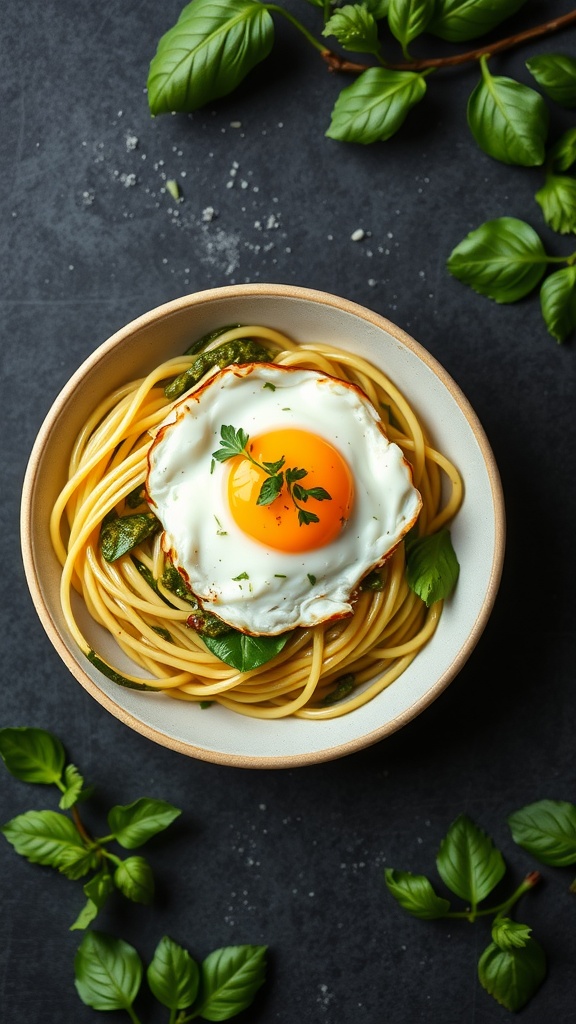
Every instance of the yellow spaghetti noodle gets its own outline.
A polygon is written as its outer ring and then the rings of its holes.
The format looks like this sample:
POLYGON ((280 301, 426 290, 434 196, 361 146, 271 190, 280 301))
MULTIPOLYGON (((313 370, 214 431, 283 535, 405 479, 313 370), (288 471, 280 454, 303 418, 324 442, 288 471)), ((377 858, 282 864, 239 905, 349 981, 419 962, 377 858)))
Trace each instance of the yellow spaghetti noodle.
MULTIPOLYGON (((98 404, 79 435, 71 454, 68 480, 53 509, 50 525, 52 543, 62 566, 61 601, 67 625, 78 646, 115 679, 128 685, 161 691, 175 699, 197 702, 216 702, 240 714, 269 719, 292 715, 313 720, 338 717, 364 704, 397 679, 435 632, 443 607, 440 600, 428 608, 406 583, 404 544, 398 546, 386 565, 384 586, 378 591, 360 591, 353 615, 347 619, 294 630, 284 649, 271 660, 250 672, 236 672, 210 652, 196 631, 187 625, 191 604, 163 587, 164 556, 158 534, 112 563, 104 560, 98 543, 102 522, 111 513, 126 513, 125 499, 146 480, 148 451, 156 430, 173 405, 164 395, 164 383, 188 369, 195 358, 189 355, 168 360, 144 378, 126 384, 98 404), (77 623, 72 598, 74 589, 82 596, 91 617, 112 634, 121 649, 144 674, 121 674, 99 662, 77 623), (339 688, 344 678, 352 686, 350 694, 337 701, 339 688)), ((446 457, 431 447, 424 428, 406 400, 387 376, 360 357, 320 344, 300 344, 272 329, 249 325, 224 331, 214 344, 220 345, 244 337, 265 343, 275 363, 320 371, 359 385, 384 416, 388 437, 400 447, 413 468, 413 479, 424 500, 417 527, 420 536, 437 532, 454 518, 463 497, 460 473, 446 457)))

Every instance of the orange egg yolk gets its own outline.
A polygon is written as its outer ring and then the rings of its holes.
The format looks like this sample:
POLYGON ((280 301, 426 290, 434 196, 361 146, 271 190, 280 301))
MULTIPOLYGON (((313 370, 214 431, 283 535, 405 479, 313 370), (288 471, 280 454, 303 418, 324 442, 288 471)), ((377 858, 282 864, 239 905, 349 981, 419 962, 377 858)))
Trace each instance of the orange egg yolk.
POLYGON ((243 456, 237 456, 229 461, 230 469, 227 482, 229 507, 235 521, 242 531, 268 547, 288 553, 297 553, 319 548, 336 539, 349 517, 353 502, 354 490, 353 478, 349 467, 338 451, 328 442, 317 435, 296 429, 279 429, 250 439, 246 448, 254 462, 243 456), (274 463, 284 457, 282 490, 270 504, 257 504, 262 486, 271 476, 254 463, 274 463), (331 496, 322 500, 310 495, 304 501, 293 484, 291 494, 286 481, 286 472, 291 469, 306 470, 306 475, 296 482, 303 489, 322 488, 331 496), (299 508, 319 519, 304 525, 299 519, 299 508))

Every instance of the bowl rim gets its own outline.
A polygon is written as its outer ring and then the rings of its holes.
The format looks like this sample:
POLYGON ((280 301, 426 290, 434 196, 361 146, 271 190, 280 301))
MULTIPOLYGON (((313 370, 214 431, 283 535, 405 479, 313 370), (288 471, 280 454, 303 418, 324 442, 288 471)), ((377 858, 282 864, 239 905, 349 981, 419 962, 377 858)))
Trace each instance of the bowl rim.
POLYGON ((63 386, 48 411, 34 441, 24 475, 20 511, 21 552, 25 576, 32 600, 43 627, 57 653, 71 673, 98 703, 124 724, 160 745, 203 761, 241 768, 290 768, 334 760, 368 747, 394 733, 414 719, 440 695, 460 672, 479 640, 489 619, 499 588, 503 569, 506 534, 505 505, 500 475, 491 446, 478 416, 459 386, 436 358, 420 343, 384 316, 354 301, 325 291, 301 286, 262 282, 220 286, 188 293, 154 307, 129 322, 96 347, 63 386), (357 317, 385 331, 429 367, 450 394, 471 428, 485 464, 494 508, 494 546, 487 587, 474 624, 466 640, 444 672, 425 693, 397 715, 369 732, 332 746, 306 753, 271 755, 250 755, 210 750, 166 734, 143 722, 97 686, 74 657, 63 640, 44 598, 36 563, 30 512, 37 476, 44 450, 54 426, 80 380, 125 339, 149 325, 186 309, 222 299, 239 299, 247 296, 292 298, 330 306, 357 317))

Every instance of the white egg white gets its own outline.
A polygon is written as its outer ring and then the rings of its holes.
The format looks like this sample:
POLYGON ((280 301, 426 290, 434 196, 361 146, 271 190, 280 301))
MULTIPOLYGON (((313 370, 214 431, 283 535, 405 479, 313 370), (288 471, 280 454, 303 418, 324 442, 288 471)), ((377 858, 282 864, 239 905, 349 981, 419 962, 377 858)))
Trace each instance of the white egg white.
POLYGON ((399 447, 387 438, 375 407, 357 387, 312 370, 258 363, 226 367, 177 402, 157 433, 150 450, 147 489, 149 503, 163 525, 163 548, 184 576, 201 605, 238 630, 253 635, 272 635, 352 614, 352 597, 366 573, 384 562, 418 518, 422 497, 413 485, 411 469, 399 447), (285 427, 298 428, 323 437, 336 448, 353 471, 355 498, 350 517, 337 538, 319 549, 293 554, 269 548, 246 535, 237 525, 229 509, 226 494, 227 464, 214 461, 212 453, 221 446, 220 428, 227 423, 254 436, 285 427))

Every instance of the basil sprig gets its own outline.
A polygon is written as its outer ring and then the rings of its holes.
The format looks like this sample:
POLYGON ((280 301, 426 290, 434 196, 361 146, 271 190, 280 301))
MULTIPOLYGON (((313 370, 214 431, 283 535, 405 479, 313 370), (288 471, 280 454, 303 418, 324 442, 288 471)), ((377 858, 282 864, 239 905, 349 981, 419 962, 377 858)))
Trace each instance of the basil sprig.
POLYGON ((540 879, 539 872, 531 872, 507 898, 487 907, 486 901, 504 877, 506 868, 501 852, 496 848, 491 838, 466 815, 460 815, 452 824, 441 843, 436 859, 437 872, 447 889, 465 903, 463 908, 453 909, 450 900, 436 893, 431 881, 425 876, 388 868, 385 872, 385 881, 389 892, 404 910, 421 920, 458 919, 474 922, 483 917, 492 917, 491 942, 481 954, 478 964, 478 978, 485 990, 507 1009, 518 1011, 529 1001, 543 982, 546 972, 546 956, 541 946, 532 936, 530 927, 510 919, 510 912, 522 895, 529 891, 540 879))
MULTIPOLYGON (((59 738, 40 728, 0 728, 0 754, 9 772, 21 781, 56 786, 61 792, 60 807, 71 808, 72 818, 52 811, 29 812, 10 821, 0 829, 17 851, 32 862, 54 867, 70 878, 79 879, 92 869, 96 872, 84 886, 87 903, 70 929, 87 929, 115 887, 134 902, 149 903, 153 893, 153 879, 150 866, 140 855, 121 859, 107 848, 113 838, 124 849, 134 850, 165 829, 182 813, 164 801, 145 798, 111 808, 107 818, 110 834, 97 840, 89 835, 75 805, 89 794, 76 767, 66 763, 65 749, 59 738)), ((76 991, 84 1004, 100 1011, 126 1010, 134 1024, 142 1024, 134 1008, 145 974, 150 991, 159 1003, 170 1010, 172 1024, 184 1024, 197 1016, 210 1021, 225 1021, 247 1009, 265 979, 267 946, 260 945, 238 945, 215 949, 199 965, 184 948, 166 935, 161 939, 146 970, 136 949, 124 940, 96 930, 87 930, 76 953, 74 965, 76 991)))
POLYGON ((225 947, 213 951, 199 965, 190 955, 186 949, 167 936, 162 937, 146 970, 137 950, 123 940, 95 930, 86 934, 79 947, 74 962, 76 990, 84 1005, 100 1011, 125 1010, 135 1024, 140 1024, 133 1005, 141 989, 145 974, 151 992, 158 1002, 172 1011, 171 1020, 179 1022, 199 1017, 209 1021, 224 1021, 240 1013, 250 1005, 265 979, 266 946, 242 945, 225 947))
POLYGON ((549 333, 559 342, 564 341, 576 328, 576 252, 567 257, 555 257, 548 255, 538 234, 529 224, 516 218, 502 217, 487 221, 469 234, 453 250, 447 262, 448 271, 460 281, 479 293, 499 303, 512 303, 528 295, 540 285, 541 311, 549 333), (566 263, 567 267, 550 273, 541 285, 542 280, 549 266, 558 263, 566 263))
POLYGON ((19 815, 3 825, 0 830, 15 851, 32 863, 52 867, 73 881, 92 875, 83 886, 87 901, 70 929, 84 929, 93 921, 115 889, 132 902, 151 903, 154 893, 154 878, 149 863, 140 855, 123 858, 109 848, 113 841, 125 850, 136 849, 167 828, 182 812, 165 801, 142 797, 128 805, 111 807, 107 819, 108 833, 98 839, 88 831, 78 811, 78 803, 88 798, 90 791, 85 787, 83 777, 73 764, 67 764, 64 746, 58 738, 41 728, 0 728, 0 754, 9 772, 21 781, 56 786, 61 794, 59 804, 61 811, 71 811, 70 815, 50 810, 32 810, 19 815))

